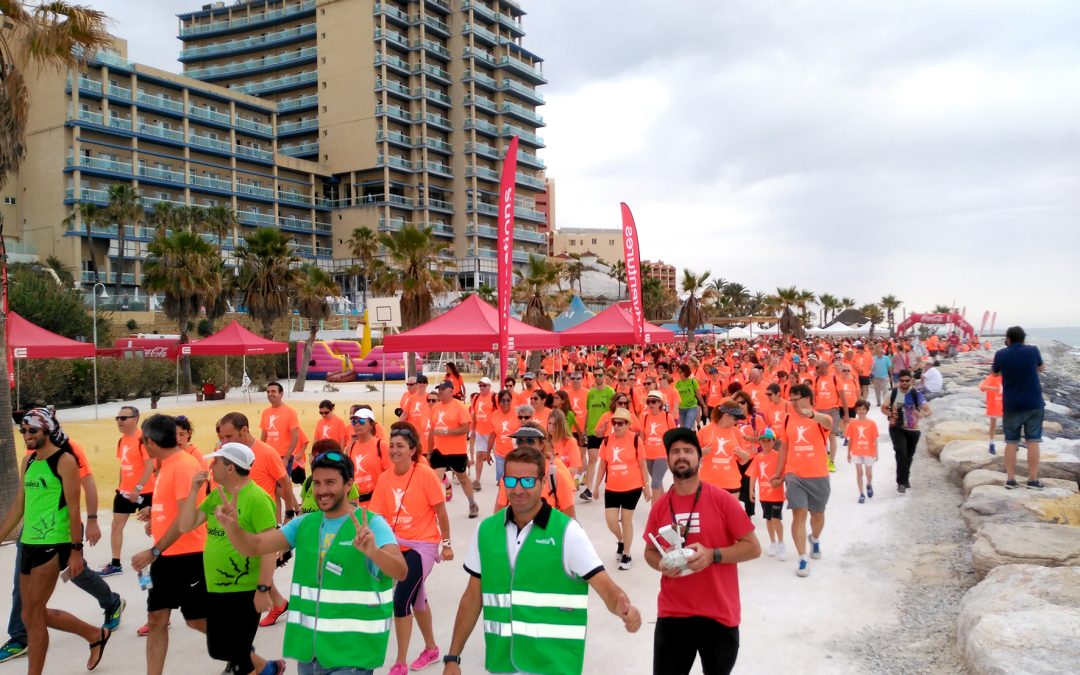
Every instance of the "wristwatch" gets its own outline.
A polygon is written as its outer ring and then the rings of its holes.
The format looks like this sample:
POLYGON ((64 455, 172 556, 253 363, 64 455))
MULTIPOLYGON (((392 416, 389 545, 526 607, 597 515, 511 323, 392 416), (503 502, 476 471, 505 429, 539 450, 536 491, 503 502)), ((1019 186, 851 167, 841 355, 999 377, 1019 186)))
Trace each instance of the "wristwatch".
POLYGON ((461 656, 457 655, 448 654, 443 657, 443 664, 455 663, 459 665, 461 664, 461 656))
POLYGON ((262 592, 266 593, 270 591, 271 590, 271 586, 267 585, 259 584, 255 587, 258 592, 262 592))
POLYGON ((722 554, 720 548, 714 548, 713 551, 713 563, 718 564, 722 562, 722 554))
POLYGON ((84 549, 84 544, 81 542, 76 542, 71 545, 71 550, 80 552, 84 549))
POLYGON ((162 550, 159 548, 155 546, 150 549, 151 554, 155 558, 159 558, 162 554, 162 550))

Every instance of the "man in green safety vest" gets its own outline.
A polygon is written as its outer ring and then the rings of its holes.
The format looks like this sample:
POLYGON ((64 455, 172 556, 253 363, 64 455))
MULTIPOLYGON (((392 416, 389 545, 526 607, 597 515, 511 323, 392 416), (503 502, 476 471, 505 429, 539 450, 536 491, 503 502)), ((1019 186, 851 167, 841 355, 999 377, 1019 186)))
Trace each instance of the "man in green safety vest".
POLYGON ((383 665, 392 623, 392 583, 407 578, 407 566, 392 531, 382 516, 363 509, 359 518, 347 495, 353 484, 353 461, 339 452, 325 452, 312 460, 312 489, 319 512, 300 515, 279 529, 255 533, 243 531, 237 523, 236 498, 225 495, 215 514, 237 552, 245 556, 258 556, 295 549, 295 560, 284 641, 283 656, 297 660, 300 675, 320 675, 327 672, 346 672, 352 675, 368 675, 383 665))
POLYGON ((471 577, 460 602, 449 652, 444 658, 444 675, 460 675, 460 654, 482 611, 485 642, 485 669, 491 673, 542 673, 546 675, 580 675, 583 669, 587 615, 588 587, 592 587, 604 601, 609 611, 622 619, 628 632, 638 631, 642 617, 623 590, 608 575, 580 523, 555 510, 541 498, 546 467, 545 459, 538 447, 520 446, 507 455, 503 480, 510 506, 481 522, 464 565, 471 577))

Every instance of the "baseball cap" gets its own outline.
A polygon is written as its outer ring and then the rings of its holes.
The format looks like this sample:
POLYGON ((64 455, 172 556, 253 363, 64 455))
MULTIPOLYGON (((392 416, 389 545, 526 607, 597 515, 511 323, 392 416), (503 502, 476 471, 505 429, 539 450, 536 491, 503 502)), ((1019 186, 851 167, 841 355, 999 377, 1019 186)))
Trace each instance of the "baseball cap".
POLYGON ((632 422, 632 417, 629 411, 624 408, 617 408, 612 414, 611 420, 621 420, 629 422, 632 422))
POLYGON ((372 411, 366 408, 359 408, 351 415, 351 419, 366 419, 374 421, 375 417, 372 411))
POLYGON ((532 371, 524 373, 523 378, 524 379, 528 380, 529 379, 535 379, 535 375, 532 371))
POLYGON ((449 388, 453 389, 454 385, 450 380, 444 380, 434 387, 436 391, 449 388))
POLYGON ((801 359, 799 355, 793 355, 792 358, 792 362, 794 363, 798 363, 802 360, 801 359))
POLYGON ((237 442, 230 442, 224 444, 214 452, 205 456, 206 459, 220 457, 229 461, 241 468, 245 470, 249 470, 255 460, 255 456, 252 450, 247 446, 237 442))
POLYGON ((688 443, 695 447, 698 451, 699 457, 701 456, 702 452, 699 440, 696 433, 692 430, 684 427, 675 427, 664 433, 663 440, 665 450, 669 452, 674 442, 681 441, 688 443))
POLYGON ((418 374, 416 377, 416 382, 419 384, 428 384, 429 381, 426 375, 422 374, 418 374))
POLYGON ((492 380, 486 376, 481 378, 478 382, 478 384, 483 385, 490 385, 492 384, 492 380))
POLYGON ((656 398, 662 401, 666 400, 662 392, 658 390, 650 390, 645 398, 656 398))
POLYGON ((758 437, 758 440, 764 440, 766 439, 776 441, 776 436, 772 428, 766 428, 763 434, 758 437))
POLYGON ((536 439, 545 439, 546 437, 543 431, 537 428, 530 426, 522 426, 508 437, 515 439, 535 438, 536 439))
POLYGON ((856 347, 861 347, 865 344, 860 340, 857 340, 852 344, 856 347))
POLYGON ((732 406, 725 405, 720 407, 720 414, 728 414, 732 416, 736 419, 744 419, 745 415, 741 408, 736 407, 732 406))

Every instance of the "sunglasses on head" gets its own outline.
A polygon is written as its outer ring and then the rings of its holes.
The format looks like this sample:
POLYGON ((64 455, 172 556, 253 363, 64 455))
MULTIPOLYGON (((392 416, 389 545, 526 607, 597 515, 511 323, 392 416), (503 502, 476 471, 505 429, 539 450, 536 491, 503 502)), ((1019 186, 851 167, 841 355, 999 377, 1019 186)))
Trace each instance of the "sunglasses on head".
POLYGON ((330 462, 344 464, 350 462, 341 453, 334 451, 327 452, 317 455, 312 461, 312 465, 314 468, 316 464, 323 462, 330 462))
POLYGON ((507 489, 512 489, 516 487, 520 484, 524 489, 533 489, 536 485, 538 478, 536 477, 523 477, 503 476, 503 483, 507 489))
POLYGON ((411 430, 406 428, 400 428, 398 429, 393 429, 390 433, 391 438, 399 436, 409 438, 415 438, 411 430))

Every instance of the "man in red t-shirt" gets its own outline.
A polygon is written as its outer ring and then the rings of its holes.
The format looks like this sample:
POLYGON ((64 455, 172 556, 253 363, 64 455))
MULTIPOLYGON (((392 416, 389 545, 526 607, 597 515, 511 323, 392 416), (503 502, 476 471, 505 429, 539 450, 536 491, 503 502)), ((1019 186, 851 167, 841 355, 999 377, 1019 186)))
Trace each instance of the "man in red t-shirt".
MULTIPOLYGON (((645 531, 647 563, 662 574, 658 605, 658 616, 654 637, 654 673, 688 673, 699 654, 704 672, 729 673, 734 666, 738 652, 741 608, 736 563, 752 560, 760 556, 761 549, 753 526, 736 497, 700 480, 702 450, 694 430, 678 427, 665 432, 664 439, 668 465, 674 478, 673 488, 653 503, 645 531), (660 540, 659 529, 671 525, 683 540, 682 546, 695 552, 686 562, 690 575, 683 576, 680 568, 667 568, 652 536, 660 540)), ((669 549, 677 542, 664 541, 669 549)))

